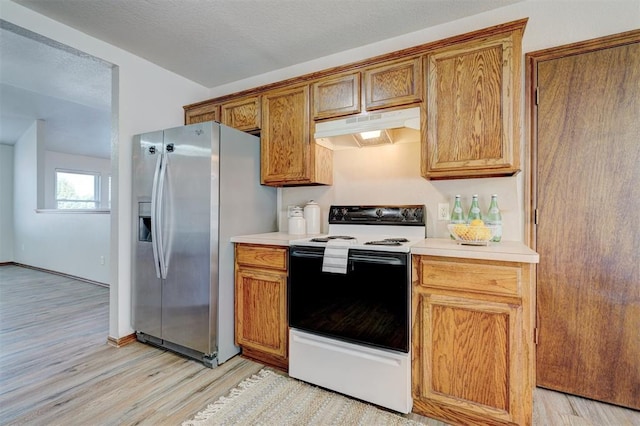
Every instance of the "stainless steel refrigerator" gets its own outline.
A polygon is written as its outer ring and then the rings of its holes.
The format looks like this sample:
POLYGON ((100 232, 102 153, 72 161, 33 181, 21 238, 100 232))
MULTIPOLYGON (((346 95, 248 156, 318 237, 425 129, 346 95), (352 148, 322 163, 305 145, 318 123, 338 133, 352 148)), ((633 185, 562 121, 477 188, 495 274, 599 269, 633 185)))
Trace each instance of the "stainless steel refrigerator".
POLYGON ((199 360, 210 367, 221 364, 240 351, 234 343, 234 249, 229 237, 237 235, 276 231, 276 189, 260 185, 260 147, 259 138, 215 122, 206 122, 134 136, 133 147, 133 214, 132 321, 138 340, 168 349, 199 360))

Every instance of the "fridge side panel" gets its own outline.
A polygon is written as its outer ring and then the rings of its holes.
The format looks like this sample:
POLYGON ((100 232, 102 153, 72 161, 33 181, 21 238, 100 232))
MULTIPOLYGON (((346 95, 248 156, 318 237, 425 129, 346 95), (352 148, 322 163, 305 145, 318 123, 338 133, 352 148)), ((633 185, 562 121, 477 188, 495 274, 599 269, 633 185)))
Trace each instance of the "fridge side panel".
POLYGON ((211 258, 210 231, 212 197, 218 197, 211 192, 212 180, 217 179, 211 168, 212 158, 217 158, 217 153, 212 152, 212 123, 208 122, 164 130, 167 171, 162 200, 162 236, 167 274, 163 286, 163 304, 162 339, 207 354, 215 350, 211 343, 210 316, 211 282, 211 258))
POLYGON ((158 161, 163 149, 163 131, 158 131, 134 136, 132 158, 133 156, 132 215, 133 215, 132 244, 133 259, 132 266, 132 325, 135 330, 157 337, 161 337, 162 315, 162 291, 161 280, 156 274, 156 266, 152 249, 153 239, 151 211, 151 199, 154 173, 158 161))
POLYGON ((219 296, 218 331, 218 363, 226 361, 238 352, 238 348, 234 345, 234 247, 230 240, 232 236, 277 231, 276 211, 276 188, 260 185, 260 141, 257 137, 220 124, 220 203, 219 212, 220 218, 219 235, 219 286, 217 290, 219 296))

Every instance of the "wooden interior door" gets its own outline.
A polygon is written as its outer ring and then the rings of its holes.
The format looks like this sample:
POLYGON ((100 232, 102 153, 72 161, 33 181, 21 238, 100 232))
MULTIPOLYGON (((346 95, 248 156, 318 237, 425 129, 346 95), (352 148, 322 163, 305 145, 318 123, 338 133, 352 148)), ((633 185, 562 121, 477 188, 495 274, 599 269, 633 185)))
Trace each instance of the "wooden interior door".
POLYGON ((532 82, 538 86, 537 111, 534 115, 532 151, 537 165, 533 172, 533 205, 537 212, 535 243, 541 259, 537 272, 537 318, 539 334, 537 350, 537 385, 640 410, 640 31, 633 31, 620 36, 544 51, 535 58, 532 82))

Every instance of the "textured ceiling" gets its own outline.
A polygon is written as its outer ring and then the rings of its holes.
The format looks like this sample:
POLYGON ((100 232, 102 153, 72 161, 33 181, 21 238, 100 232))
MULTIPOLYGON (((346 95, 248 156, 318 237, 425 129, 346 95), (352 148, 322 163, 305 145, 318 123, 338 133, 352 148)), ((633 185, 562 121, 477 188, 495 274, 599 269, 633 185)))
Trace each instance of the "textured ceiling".
POLYGON ((102 40, 126 50, 207 87, 213 87, 415 31, 510 4, 516 0, 101 0, 15 0, 15 2, 102 40))
POLYGON ((45 146, 47 150, 106 158, 110 158, 111 94, 111 65, 14 26, 3 23, 0 34, 0 143, 14 144, 36 119, 44 120, 45 146))
MULTIPOLYGON (((522 0, 13 0, 14 2, 118 47, 210 88, 398 36, 515 3, 522 0)), ((35 118, 46 120, 47 148, 72 153, 108 157, 109 143, 110 66, 101 61, 32 34, 21 34, 4 21, 0 40, 0 143, 12 144, 35 118)))

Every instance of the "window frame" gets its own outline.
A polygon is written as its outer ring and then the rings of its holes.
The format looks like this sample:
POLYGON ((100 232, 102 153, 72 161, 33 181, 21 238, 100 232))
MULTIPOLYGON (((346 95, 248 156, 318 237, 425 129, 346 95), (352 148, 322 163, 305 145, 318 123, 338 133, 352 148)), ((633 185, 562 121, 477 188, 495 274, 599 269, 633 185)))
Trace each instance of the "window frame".
POLYGON ((54 202, 56 210, 80 210, 93 211, 101 208, 102 203, 101 188, 101 172, 61 168, 54 168, 54 202), (74 174, 94 177, 94 182, 93 199, 86 200, 80 199, 64 199, 58 198, 58 173, 74 174), (70 202, 95 203, 95 207, 91 208, 69 208, 59 207, 59 203, 70 202))

